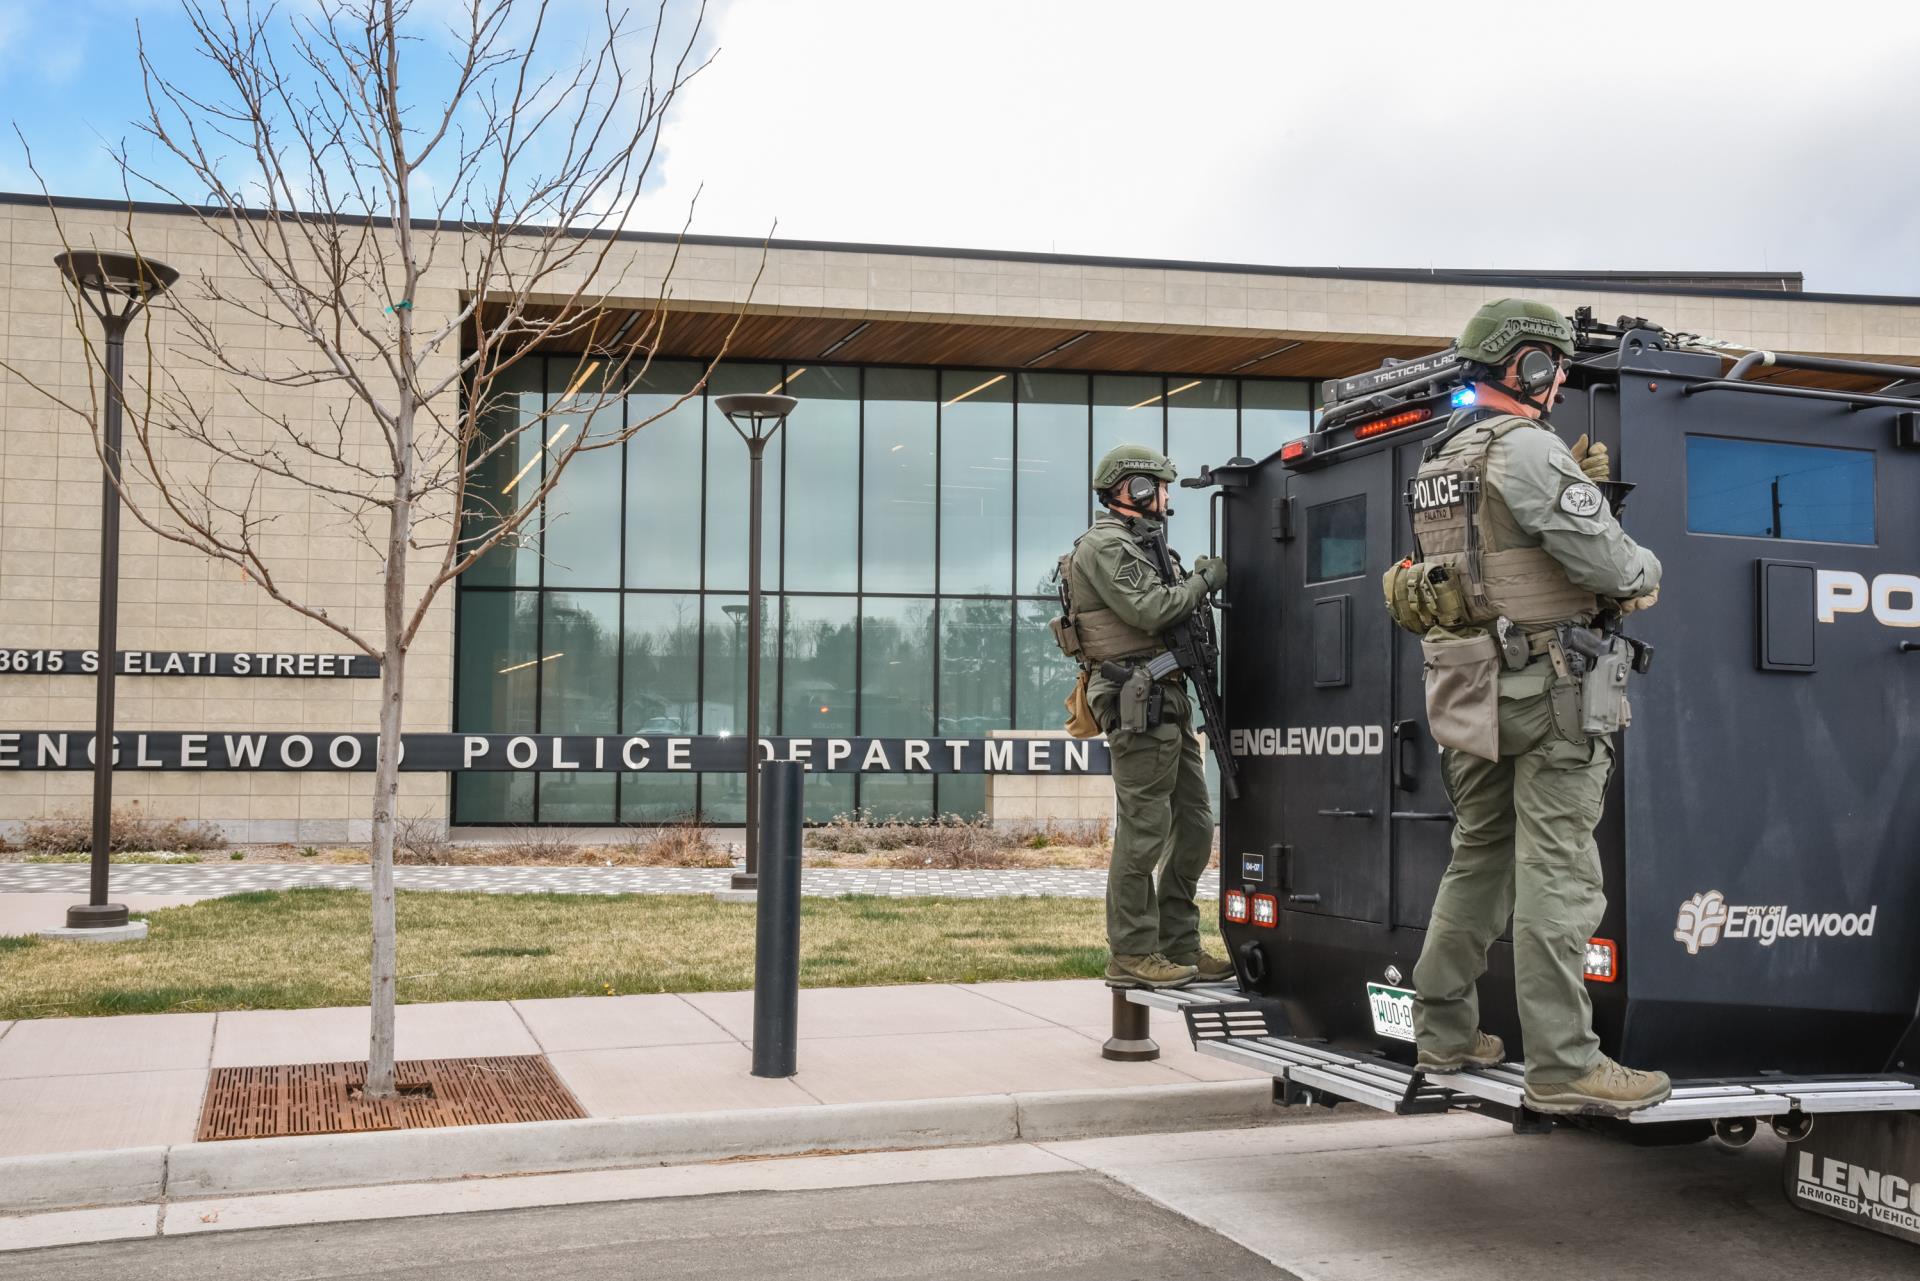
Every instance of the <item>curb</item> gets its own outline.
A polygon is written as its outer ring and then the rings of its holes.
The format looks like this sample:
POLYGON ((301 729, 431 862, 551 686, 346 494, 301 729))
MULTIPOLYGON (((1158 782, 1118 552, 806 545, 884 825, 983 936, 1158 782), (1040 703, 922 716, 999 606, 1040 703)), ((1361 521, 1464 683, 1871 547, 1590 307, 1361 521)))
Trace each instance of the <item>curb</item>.
POLYGON ((186 1144, 149 1148, 0 1159, 0 1215, 111 1204, 572 1171, 691 1164, 748 1156, 785 1156, 808 1152, 962 1146, 1253 1126, 1278 1120, 1268 1081, 1255 1080, 664 1115, 186 1144))

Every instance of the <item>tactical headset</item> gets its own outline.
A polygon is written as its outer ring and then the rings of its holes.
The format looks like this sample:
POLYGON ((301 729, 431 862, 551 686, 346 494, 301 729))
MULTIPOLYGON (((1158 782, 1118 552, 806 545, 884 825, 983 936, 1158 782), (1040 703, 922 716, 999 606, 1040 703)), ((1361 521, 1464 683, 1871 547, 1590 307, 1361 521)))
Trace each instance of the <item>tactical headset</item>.
POLYGON ((1513 371, 1514 383, 1505 382, 1505 368, 1477 364, 1470 370, 1473 382, 1485 382, 1498 387, 1544 414, 1551 408, 1551 403, 1541 399, 1550 391, 1562 361, 1550 351, 1537 347, 1531 347, 1523 351, 1513 371))
MULTIPOLYGON (((1122 487, 1118 500, 1139 511, 1145 512, 1156 497, 1161 482, 1151 475, 1136 473, 1127 478, 1122 487)), ((1172 516, 1173 510, 1170 506, 1163 515, 1172 516)))

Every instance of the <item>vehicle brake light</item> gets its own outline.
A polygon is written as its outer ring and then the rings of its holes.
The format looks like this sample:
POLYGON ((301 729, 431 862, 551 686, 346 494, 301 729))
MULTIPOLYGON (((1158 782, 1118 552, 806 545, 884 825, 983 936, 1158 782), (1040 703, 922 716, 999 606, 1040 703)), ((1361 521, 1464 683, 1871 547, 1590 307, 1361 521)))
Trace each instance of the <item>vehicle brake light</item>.
POLYGON ((1431 409, 1421 408, 1406 411, 1366 423, 1357 428, 1355 432, 1355 440, 1368 439, 1400 428, 1410 426, 1426 420, 1431 417, 1431 409))
POLYGON ((1584 972, 1587 981, 1609 983, 1617 980, 1617 946, 1612 940, 1595 938, 1589 940, 1586 946, 1584 972))
POLYGON ((1226 920, 1231 923, 1244 924, 1249 921, 1249 904, 1247 895, 1242 889, 1227 890, 1223 897, 1223 912, 1226 920))
POLYGON ((1269 928, 1277 927, 1278 915, 1277 899, 1271 894, 1254 894, 1251 899, 1251 917, 1253 925, 1269 928))
POLYGON ((1280 453, 1280 457, 1283 464, 1295 464, 1307 457, 1311 451, 1311 444, 1306 438, 1299 438, 1284 444, 1280 453))

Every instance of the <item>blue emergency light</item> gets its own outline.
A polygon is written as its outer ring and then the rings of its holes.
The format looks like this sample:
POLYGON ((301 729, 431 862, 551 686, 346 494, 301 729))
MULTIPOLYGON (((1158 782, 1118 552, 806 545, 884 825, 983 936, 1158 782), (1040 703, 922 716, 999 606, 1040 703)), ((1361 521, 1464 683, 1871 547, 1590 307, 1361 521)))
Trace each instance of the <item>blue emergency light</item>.
POLYGON ((1470 385, 1456 390, 1451 396, 1451 404, 1454 409, 1474 405, 1477 400, 1477 394, 1475 388, 1470 385))

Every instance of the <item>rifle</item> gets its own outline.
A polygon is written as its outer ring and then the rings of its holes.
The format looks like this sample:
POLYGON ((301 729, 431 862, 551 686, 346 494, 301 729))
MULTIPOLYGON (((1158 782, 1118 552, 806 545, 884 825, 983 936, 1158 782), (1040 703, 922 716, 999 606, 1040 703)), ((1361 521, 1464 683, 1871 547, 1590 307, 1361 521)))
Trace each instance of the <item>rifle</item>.
MULTIPOLYGON (((1227 799, 1238 799, 1237 763, 1229 750, 1226 727, 1219 697, 1219 647, 1210 592, 1190 616, 1166 629, 1160 637, 1181 670, 1190 678, 1210 750, 1218 763, 1223 794, 1227 799)), ((1140 542, 1164 583, 1172 585, 1179 581, 1163 530, 1156 529, 1140 534, 1140 542)))

